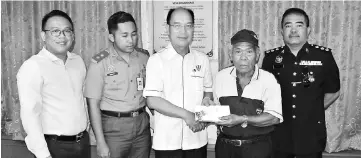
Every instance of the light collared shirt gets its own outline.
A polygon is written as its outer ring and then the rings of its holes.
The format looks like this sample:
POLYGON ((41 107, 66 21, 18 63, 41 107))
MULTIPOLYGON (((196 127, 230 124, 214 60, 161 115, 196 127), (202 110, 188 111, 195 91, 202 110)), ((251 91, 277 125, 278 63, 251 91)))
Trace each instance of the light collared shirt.
POLYGON ((80 56, 72 53, 67 52, 67 59, 65 63, 47 50, 44 47, 40 52, 24 62, 17 75, 17 81, 20 104, 20 115, 24 129, 27 134, 25 141, 28 148, 37 158, 44 158, 51 155, 50 154, 43 134, 62 135, 75 135, 85 130, 88 122, 86 108, 83 95, 83 85, 86 73, 85 64, 80 56))
MULTIPOLYGON (((144 97, 152 96, 164 98, 166 100, 179 107, 181 107, 189 111, 194 112, 195 105, 201 105, 204 92, 212 92, 212 79, 208 57, 204 53, 191 49, 190 52, 183 57, 175 51, 170 43, 168 46, 150 57, 147 66, 147 73, 146 86, 143 93, 144 97)), ((174 150, 181 149, 186 150, 199 148, 207 144, 207 134, 206 130, 194 133, 182 119, 167 116, 155 111, 154 118, 153 150, 174 150)))
POLYGON ((149 57, 145 53, 139 52, 136 50, 129 54, 129 60, 128 62, 118 55, 113 46, 111 45, 105 52, 101 52, 100 55, 104 54, 103 55, 103 59, 91 63, 88 70, 86 79, 85 84, 85 88, 84 95, 89 98, 100 100, 100 109, 105 110, 121 112, 127 112, 135 110, 145 106, 145 99, 142 95, 144 89, 138 89, 138 84, 139 78, 143 78, 142 79, 144 83, 146 72, 146 65, 149 57))
MULTIPOLYGON (((242 97, 253 99, 262 100, 264 103, 264 111, 280 119, 280 123, 283 122, 282 110, 282 106, 281 91, 280 86, 277 81, 273 74, 261 69, 260 70, 256 64, 255 66, 255 70, 253 75, 249 84, 245 86, 242 93, 242 97)), ((217 73, 214 84, 214 88, 213 92, 215 99, 216 104, 219 104, 219 98, 227 96, 238 96, 236 81, 236 69, 233 65, 232 67, 226 68, 217 73)))

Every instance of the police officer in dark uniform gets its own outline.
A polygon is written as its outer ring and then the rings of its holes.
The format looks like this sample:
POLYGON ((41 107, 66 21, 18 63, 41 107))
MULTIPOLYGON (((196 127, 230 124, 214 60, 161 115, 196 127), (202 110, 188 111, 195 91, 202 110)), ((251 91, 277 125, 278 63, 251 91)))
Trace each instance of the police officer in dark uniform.
POLYGON ((215 97, 215 102, 222 105, 229 105, 231 114, 227 116, 221 117, 219 122, 217 122, 220 133, 218 135, 215 149, 217 158, 270 158, 272 151, 272 146, 270 138, 270 133, 274 130, 274 125, 283 121, 282 112, 281 89, 274 75, 264 70, 258 68, 256 64, 260 56, 258 45, 258 39, 256 34, 252 31, 244 29, 235 34, 231 39, 232 50, 229 54, 234 66, 224 69, 217 73, 213 92, 215 97))
POLYGON ((307 41, 310 31, 308 15, 302 9, 296 8, 290 8, 283 13, 282 22, 282 33, 284 41, 286 45, 267 51, 264 58, 262 68, 274 74, 281 86, 282 94, 282 106, 284 122, 276 126, 275 130, 272 135, 275 158, 292 158, 296 156, 298 158, 321 158, 326 142, 325 110, 336 100, 339 95, 340 84, 339 71, 330 49, 328 48, 308 43, 307 41))

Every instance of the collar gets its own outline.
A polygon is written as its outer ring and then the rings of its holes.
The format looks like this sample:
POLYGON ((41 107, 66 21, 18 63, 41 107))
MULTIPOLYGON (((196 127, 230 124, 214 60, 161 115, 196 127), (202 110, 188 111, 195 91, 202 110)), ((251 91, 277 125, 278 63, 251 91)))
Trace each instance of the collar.
MULTIPOLYGON (((165 54, 164 53, 164 57, 167 59, 170 59, 177 55, 181 56, 176 52, 176 51, 170 42, 169 42, 165 49, 167 50, 165 54)), ((189 52, 186 54, 192 53, 192 51, 190 47, 189 48, 189 52)))
MULTIPOLYGON (((306 42, 299 51, 298 53, 303 53, 304 52, 308 54, 309 52, 309 48, 310 44, 307 42, 306 42)), ((290 48, 286 45, 285 46, 285 51, 291 53, 291 52, 290 48)))
MULTIPOLYGON (((253 75, 251 79, 251 81, 256 80, 258 80, 259 76, 259 68, 257 64, 255 66, 255 70, 253 75)), ((236 78, 237 77, 236 72, 236 68, 237 67, 233 66, 230 72, 230 75, 236 78)))
MULTIPOLYGON (((117 59, 121 61, 123 60, 125 61, 123 57, 119 55, 118 54, 116 50, 115 49, 113 44, 112 43, 110 47, 109 45, 109 50, 110 56, 117 59)), ((138 53, 134 48, 134 51, 130 53, 130 58, 134 57, 138 57, 138 53)))
MULTIPOLYGON (((40 55, 49 59, 52 61, 63 61, 57 57, 52 53, 48 51, 44 46, 40 52, 39 51, 39 55, 40 55)), ((68 51, 67 54, 67 61, 68 59, 70 60, 75 58, 75 54, 71 53, 68 51)))

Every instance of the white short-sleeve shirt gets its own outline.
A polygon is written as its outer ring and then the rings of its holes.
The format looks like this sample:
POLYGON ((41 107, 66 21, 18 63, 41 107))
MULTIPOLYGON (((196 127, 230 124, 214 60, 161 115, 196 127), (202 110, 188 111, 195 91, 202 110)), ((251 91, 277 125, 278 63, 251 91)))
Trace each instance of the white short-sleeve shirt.
MULTIPOLYGON (((191 49, 190 52, 183 57, 175 51, 170 43, 168 46, 150 57, 147 64, 146 71, 146 84, 143 93, 144 97, 153 96, 164 98, 166 100, 177 106, 193 112, 195 105, 201 105, 204 92, 212 92, 212 77, 208 58, 204 53, 191 49)), ((199 148, 207 144, 207 134, 206 130, 194 133, 189 128, 183 120, 179 118, 169 117, 155 111, 154 118, 153 150, 174 150, 181 149, 186 150, 199 148)))
MULTIPOLYGON (((256 64, 255 66, 255 71, 253 75, 249 84, 244 88, 241 96, 247 98, 261 100, 264 102, 264 111, 280 119, 280 123, 283 122, 282 110, 282 106, 281 91, 280 86, 277 81, 273 74, 261 69, 260 70, 256 64)), ((232 67, 226 68, 217 73, 214 84, 214 88, 213 92, 215 97, 215 102, 219 105, 219 98, 226 96, 238 96, 236 81, 236 69, 233 65, 232 67)))

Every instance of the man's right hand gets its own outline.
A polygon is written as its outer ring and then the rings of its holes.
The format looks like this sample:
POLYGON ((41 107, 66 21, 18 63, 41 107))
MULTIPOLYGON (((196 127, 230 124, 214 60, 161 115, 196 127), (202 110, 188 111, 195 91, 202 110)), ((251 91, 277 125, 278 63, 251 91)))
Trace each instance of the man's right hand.
POLYGON ((108 145, 104 142, 102 143, 97 143, 97 153, 100 158, 110 158, 110 153, 108 145))
POLYGON ((189 128, 194 132, 198 132, 204 129, 205 127, 202 123, 195 120, 195 116, 193 112, 189 112, 189 114, 187 116, 184 120, 189 128))

